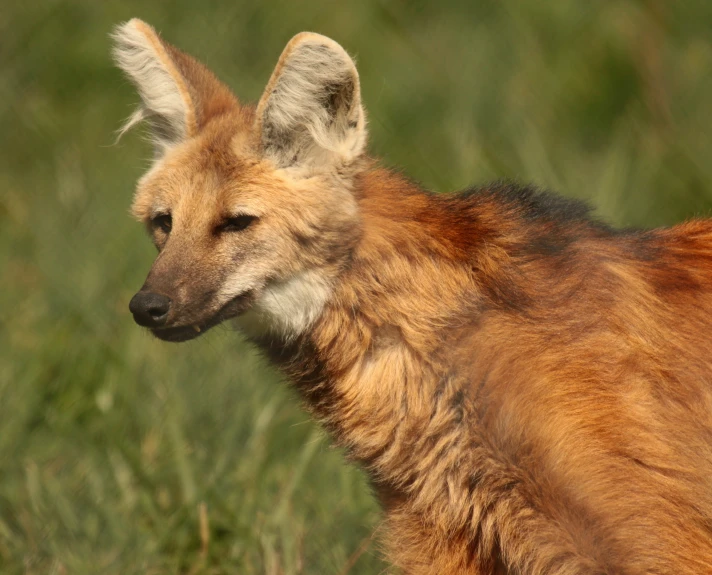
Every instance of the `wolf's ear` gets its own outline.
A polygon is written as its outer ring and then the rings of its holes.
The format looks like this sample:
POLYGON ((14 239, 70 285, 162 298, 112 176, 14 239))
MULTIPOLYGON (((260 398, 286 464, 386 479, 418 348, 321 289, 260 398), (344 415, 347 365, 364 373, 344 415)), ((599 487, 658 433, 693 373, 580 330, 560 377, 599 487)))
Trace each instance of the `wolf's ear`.
POLYGON ((237 106, 237 101, 228 89, 222 84, 201 64, 164 41, 150 25, 138 19, 133 19, 116 27, 112 37, 114 41, 113 55, 117 64, 136 86, 142 102, 139 108, 128 120, 121 130, 120 135, 139 122, 145 119, 150 123, 154 140, 160 151, 195 135, 208 120, 237 106))
POLYGON ((311 167, 345 164, 359 156, 364 149, 366 138, 365 118, 361 103, 359 80, 354 62, 340 45, 328 38, 314 33, 301 33, 292 39, 283 52, 257 107, 256 120, 264 154, 280 167, 300 166, 311 167))

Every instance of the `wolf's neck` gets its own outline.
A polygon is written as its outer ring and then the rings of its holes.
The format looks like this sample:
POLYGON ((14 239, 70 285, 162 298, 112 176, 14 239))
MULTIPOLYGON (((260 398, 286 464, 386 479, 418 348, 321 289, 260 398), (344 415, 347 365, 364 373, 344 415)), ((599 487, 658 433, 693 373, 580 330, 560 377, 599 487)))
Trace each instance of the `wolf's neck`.
POLYGON ((302 278, 275 294, 274 313, 284 312, 295 298, 292 326, 308 326, 301 332, 275 332, 257 339, 303 393, 311 409, 324 421, 355 457, 369 465, 381 466, 376 460, 390 456, 395 466, 390 475, 407 473, 407 444, 393 439, 421 426, 450 395, 457 393, 457 384, 447 378, 448 350, 468 317, 472 317, 480 301, 471 268, 463 262, 473 254, 454 245, 452 223, 445 219, 441 202, 391 175, 380 172, 357 188, 363 217, 363 233, 349 266, 334 280, 321 282, 313 275, 302 278), (295 301, 301 296, 310 298, 306 309, 295 301))

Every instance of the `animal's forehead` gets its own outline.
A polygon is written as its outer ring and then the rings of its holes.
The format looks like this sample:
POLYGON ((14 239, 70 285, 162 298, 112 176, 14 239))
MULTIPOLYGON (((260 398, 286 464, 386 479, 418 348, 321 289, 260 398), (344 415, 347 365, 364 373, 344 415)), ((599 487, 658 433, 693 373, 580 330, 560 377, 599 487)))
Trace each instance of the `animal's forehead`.
POLYGON ((317 196, 309 186, 301 185, 298 181, 282 172, 268 159, 261 154, 254 138, 254 133, 247 129, 244 122, 239 125, 220 125, 208 130, 168 151, 140 182, 132 209, 134 215, 140 219, 145 219, 158 211, 174 210, 203 213, 208 209, 230 212, 243 208, 258 214, 268 211, 293 211, 296 205, 303 207, 314 202, 317 196))
POLYGON ((252 166, 258 163, 258 158, 250 144, 249 135, 232 126, 228 126, 222 129, 213 130, 202 134, 186 143, 178 149, 171 159, 171 163, 182 167, 189 172, 219 179, 232 180, 240 177, 252 166))
POLYGON ((164 157, 146 177, 144 184, 148 191, 162 195, 181 196, 194 190, 204 193, 227 194, 250 188, 252 184, 264 178, 267 171, 264 165, 249 148, 241 144, 239 134, 235 137, 213 138, 197 138, 167 152, 164 157))

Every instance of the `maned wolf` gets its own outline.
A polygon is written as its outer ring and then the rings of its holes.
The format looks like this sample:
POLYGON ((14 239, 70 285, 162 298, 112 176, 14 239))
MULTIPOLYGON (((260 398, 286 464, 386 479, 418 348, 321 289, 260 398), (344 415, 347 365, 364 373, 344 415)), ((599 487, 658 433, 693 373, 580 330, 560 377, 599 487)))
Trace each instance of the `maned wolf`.
POLYGON ((355 65, 338 43, 314 33, 299 34, 288 43, 257 106, 241 103, 205 67, 162 40, 148 24, 133 19, 115 30, 115 60, 136 86, 143 102, 124 129, 144 119, 150 123, 156 148, 155 163, 138 184, 132 211, 146 225, 159 253, 145 283, 129 304, 136 322, 166 341, 186 341, 233 317, 302 393, 309 408, 367 471, 386 514, 388 558, 408 574, 502 573, 519 574, 712 574, 712 221, 693 220, 672 228, 641 232, 616 231, 590 218, 586 206, 525 187, 497 184, 450 195, 430 194, 366 156, 366 124, 355 65))

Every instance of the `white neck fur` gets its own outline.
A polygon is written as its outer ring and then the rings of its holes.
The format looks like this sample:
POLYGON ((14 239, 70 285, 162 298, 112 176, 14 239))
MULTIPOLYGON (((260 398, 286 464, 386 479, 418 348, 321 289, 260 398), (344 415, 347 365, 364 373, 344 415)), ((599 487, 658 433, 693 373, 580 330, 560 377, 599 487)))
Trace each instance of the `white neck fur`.
POLYGON ((237 320, 238 325, 249 335, 263 335, 269 332, 275 332, 290 340, 296 338, 310 328, 321 315, 325 305, 332 295, 332 287, 321 271, 315 270, 307 270, 288 280, 267 285, 260 294, 252 309, 237 320))

